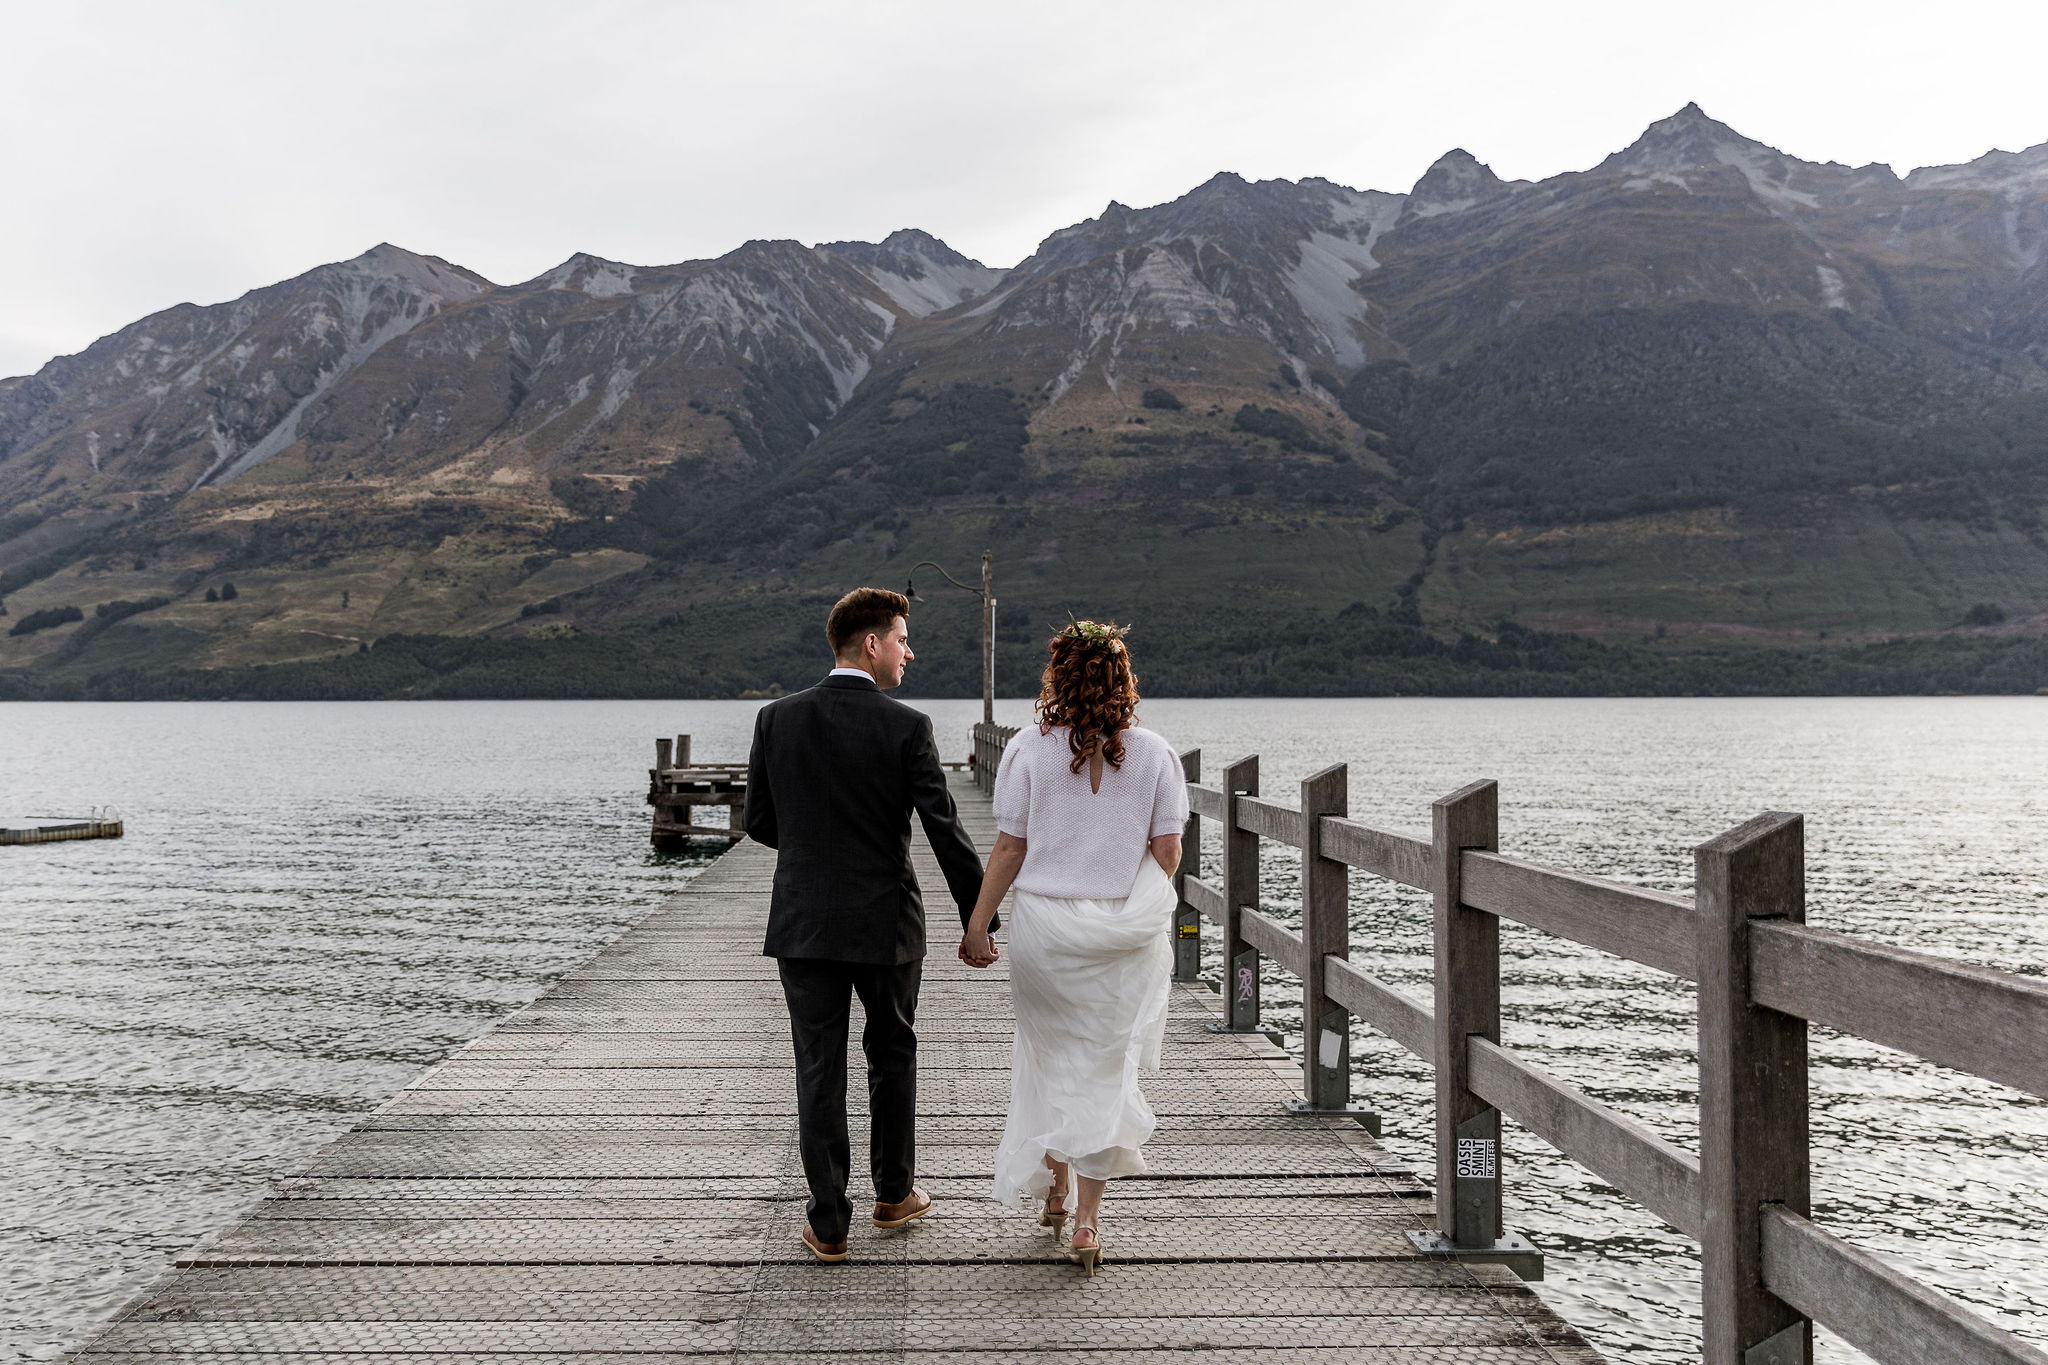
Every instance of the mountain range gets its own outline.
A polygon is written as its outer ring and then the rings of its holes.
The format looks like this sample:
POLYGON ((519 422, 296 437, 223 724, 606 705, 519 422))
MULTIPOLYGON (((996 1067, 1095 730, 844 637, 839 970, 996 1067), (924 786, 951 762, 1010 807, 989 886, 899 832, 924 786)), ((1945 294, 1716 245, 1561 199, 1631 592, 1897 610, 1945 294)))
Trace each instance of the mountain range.
MULTIPOLYGON (((1686 107, 1588 171, 1507 182, 1465 150, 1447 152, 1404 194, 1223 174, 1156 208, 1109 207, 1001 271, 910 229, 877 243, 753 241, 718 259, 649 268, 581 255, 511 286, 388 244, 219 305, 172 307, 0 387, 0 684, 20 695, 720 695, 801 685, 816 671, 821 604, 861 581, 897 585, 921 558, 966 576, 984 547, 996 555, 1003 690, 1032 690, 1041 630, 1068 610, 1138 620, 1154 685, 1165 691, 1582 690, 1842 686, 1844 650, 2035 659, 2048 626, 2048 145, 1910 172, 1800 161, 1686 107)), ((973 601, 930 594, 920 679, 933 692, 974 692, 973 601)), ((1938 681, 2033 690, 2032 661, 1938 681)), ((1933 686, 1866 669, 1862 686, 1933 686)))

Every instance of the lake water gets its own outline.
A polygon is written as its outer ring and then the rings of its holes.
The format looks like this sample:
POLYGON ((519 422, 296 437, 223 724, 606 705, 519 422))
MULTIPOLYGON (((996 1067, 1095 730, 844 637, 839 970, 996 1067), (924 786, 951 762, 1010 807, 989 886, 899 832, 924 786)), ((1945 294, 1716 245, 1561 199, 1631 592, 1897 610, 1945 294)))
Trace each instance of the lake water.
MULTIPOLYGON (((128 821, 126 839, 0 849, 0 1351, 0 1360, 47 1360, 91 1328, 188 1246, 261 1197, 266 1181, 596 949, 702 865, 648 851, 643 792, 655 734, 692 733, 700 760, 742 757, 754 702, 0 705, 0 810, 40 816, 117 803, 128 821)), ((1689 891, 1692 846, 1766 808, 1807 815, 1809 922, 2038 976, 2048 970, 2048 698, 1157 701, 1143 720, 1212 764, 1259 752, 1266 796, 1292 802, 1300 779, 1333 761, 1350 764, 1351 814, 1372 823, 1426 831, 1429 801, 1480 777, 1500 780, 1503 851, 1661 888, 1689 891)), ((1816 1029, 1813 1044, 1815 1209, 1827 1227, 1924 1275, 2032 1340, 2048 1341, 2048 1104, 1816 1029)), ((1514 926, 1505 926, 1506 1041, 1687 1147, 1696 1146, 1690 985, 1514 926)), ((1697 1256, 1692 1244, 1511 1125, 1506 1172, 1509 1221, 1550 1255, 1544 1294, 1613 1358, 1674 1364, 1697 1359, 1697 1256)), ((1426 1000, 1429 973, 1427 901, 1353 878, 1354 957, 1426 1000)), ((1363 1028, 1354 1037, 1355 1088, 1384 1114, 1388 1143, 1429 1169, 1430 1073, 1363 1028)), ((962 757, 978 702, 917 702, 934 715, 947 757, 962 757)), ((1293 869, 1268 845, 1267 900, 1283 914, 1297 904, 1293 869)), ((1277 975, 1265 988, 1272 1018, 1296 1026, 1295 994, 1277 975)), ((1021 722, 1025 703, 1003 702, 998 719, 1021 722)), ((1824 1339, 1822 1360, 1858 1358, 1824 1339)))

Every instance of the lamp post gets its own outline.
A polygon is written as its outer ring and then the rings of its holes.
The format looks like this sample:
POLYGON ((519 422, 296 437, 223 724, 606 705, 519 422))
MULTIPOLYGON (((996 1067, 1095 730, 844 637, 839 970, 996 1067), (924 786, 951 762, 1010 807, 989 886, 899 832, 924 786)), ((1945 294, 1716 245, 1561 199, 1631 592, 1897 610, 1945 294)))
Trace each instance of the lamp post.
POLYGON ((914 575, 918 568, 931 567, 955 587, 977 595, 981 600, 982 656, 984 723, 993 724, 993 652, 994 646, 993 619, 996 600, 993 595, 992 568, 992 551, 985 551, 982 560, 982 586, 977 588, 953 578, 943 567, 933 561, 922 561, 912 566, 906 585, 906 598, 912 602, 923 602, 914 586, 914 575))

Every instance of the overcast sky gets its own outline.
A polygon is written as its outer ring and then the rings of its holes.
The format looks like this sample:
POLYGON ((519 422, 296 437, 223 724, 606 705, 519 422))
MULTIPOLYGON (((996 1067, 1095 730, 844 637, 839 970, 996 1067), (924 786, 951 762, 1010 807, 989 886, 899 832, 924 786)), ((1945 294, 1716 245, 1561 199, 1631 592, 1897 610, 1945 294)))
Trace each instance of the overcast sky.
POLYGON ((750 238, 869 239, 916 225, 989 264, 1012 265, 1053 229, 1096 215, 1111 198, 1136 206, 1169 200, 1225 168, 1252 178, 1321 176, 1358 187, 1405 191, 1437 155, 1462 145, 1509 179, 1587 168, 1690 100, 1749 135, 1808 159, 1916 167, 2047 142, 2048 3, 1650 3, 1276 4, 1035 0, 1031 3, 671 3, 607 2, 95 3, 91 0, 4 0, 0 238, 0 375, 26 373, 146 314, 182 301, 213 303, 388 240, 514 283, 580 250, 644 265, 718 255, 750 238))

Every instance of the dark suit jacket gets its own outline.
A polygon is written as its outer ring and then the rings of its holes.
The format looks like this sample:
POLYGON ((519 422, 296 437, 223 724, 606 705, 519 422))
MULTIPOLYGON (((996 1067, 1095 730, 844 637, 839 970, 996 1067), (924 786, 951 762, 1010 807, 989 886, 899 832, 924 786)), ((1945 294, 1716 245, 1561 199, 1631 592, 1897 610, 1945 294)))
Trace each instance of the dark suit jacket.
POLYGON ((891 965, 919 960, 925 955, 924 907, 910 860, 910 812, 916 809, 965 925, 980 891, 983 864, 961 828, 927 716, 886 696, 867 679, 830 675, 811 689, 774 701, 756 715, 743 817, 746 834, 778 852, 764 954, 891 965))

